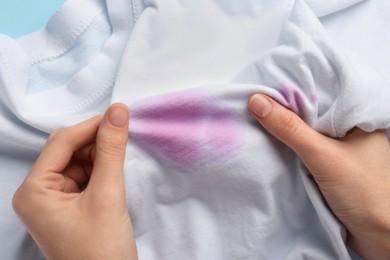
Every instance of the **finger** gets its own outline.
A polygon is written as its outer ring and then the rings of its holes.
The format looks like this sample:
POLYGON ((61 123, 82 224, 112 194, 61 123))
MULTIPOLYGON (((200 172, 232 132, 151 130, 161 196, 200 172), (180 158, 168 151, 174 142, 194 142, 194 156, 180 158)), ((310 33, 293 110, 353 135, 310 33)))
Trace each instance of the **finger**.
POLYGON ((91 178, 87 189, 95 190, 96 191, 108 190, 123 188, 123 170, 126 147, 128 136, 128 130, 129 112, 127 106, 118 103, 112 105, 107 111, 104 116, 97 134, 95 157, 91 178))
POLYGON ((93 163, 94 161, 96 149, 96 144, 97 143, 94 142, 90 143, 76 151, 75 151, 73 156, 78 159, 84 161, 93 163))
MULTIPOLYGON (((63 172, 61 173, 66 177, 66 181, 70 181, 75 184, 77 184, 77 190, 64 190, 64 192, 78 192, 84 188, 88 182, 90 176, 87 169, 84 161, 79 160, 75 158, 72 158, 70 162, 63 172)), ((66 185, 67 188, 70 185, 66 185)))
POLYGON ((92 172, 94 160, 95 160, 96 148, 96 144, 97 143, 93 142, 84 147, 83 147, 75 152, 73 156, 78 159, 81 160, 83 167, 85 171, 88 175, 90 177, 92 172))
POLYGON ((30 174, 38 174, 50 172, 55 172, 60 173, 66 168, 74 152, 80 148, 94 141, 102 116, 97 116, 71 127, 66 128, 55 132, 50 136, 41 154, 35 164, 30 174))
POLYGON ((311 156, 319 150, 323 146, 324 142, 327 143, 330 139, 320 134, 311 128, 301 119, 294 113, 267 96, 262 94, 255 94, 250 97, 248 104, 250 110, 260 124, 270 133, 282 142, 284 143, 296 152, 301 158, 311 156))

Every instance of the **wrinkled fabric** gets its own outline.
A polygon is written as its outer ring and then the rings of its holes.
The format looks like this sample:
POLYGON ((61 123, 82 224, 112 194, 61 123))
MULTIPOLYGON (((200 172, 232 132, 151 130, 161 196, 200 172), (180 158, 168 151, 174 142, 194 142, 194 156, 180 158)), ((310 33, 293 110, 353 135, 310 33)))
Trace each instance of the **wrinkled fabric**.
POLYGON ((51 19, 45 29, 17 40, 0 36, 0 182, 2 186, 0 206, 2 217, 0 224, 1 259, 41 259, 40 252, 13 212, 11 206, 12 194, 23 180, 51 132, 104 112, 110 103, 123 102, 130 108, 129 138, 124 169, 127 203, 134 227, 139 259, 351 259, 345 240, 345 229, 330 212, 313 181, 294 153, 259 126, 247 111, 247 99, 252 93, 261 92, 268 94, 299 115, 313 128, 335 138, 344 136, 348 130, 358 127, 366 131, 390 127, 390 88, 386 76, 353 51, 347 51, 328 32, 319 19, 326 19, 330 29, 332 18, 365 3, 357 0, 329 1, 277 0, 273 1, 181 0, 88 0, 82 1, 68 0, 51 19))

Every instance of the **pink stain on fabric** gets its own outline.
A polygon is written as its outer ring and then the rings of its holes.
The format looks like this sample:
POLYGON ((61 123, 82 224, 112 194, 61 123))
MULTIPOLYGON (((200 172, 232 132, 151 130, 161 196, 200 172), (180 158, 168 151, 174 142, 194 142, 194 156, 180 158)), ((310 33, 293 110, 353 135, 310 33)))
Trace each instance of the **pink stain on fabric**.
POLYGON ((238 113, 229 108, 219 106, 218 101, 206 92, 187 91, 148 99, 136 104, 132 110, 130 128, 130 139, 142 148, 165 164, 174 167, 181 167, 192 168, 217 159, 225 158, 240 146, 242 139, 243 130, 240 125, 238 113))

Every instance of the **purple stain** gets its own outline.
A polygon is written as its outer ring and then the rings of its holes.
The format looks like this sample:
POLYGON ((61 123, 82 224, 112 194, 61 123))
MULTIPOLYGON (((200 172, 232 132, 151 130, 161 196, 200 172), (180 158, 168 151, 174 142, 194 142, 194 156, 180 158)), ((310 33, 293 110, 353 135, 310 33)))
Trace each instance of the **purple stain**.
POLYGON ((284 99, 284 105, 291 109, 294 113, 299 114, 300 110, 304 107, 304 102, 302 96, 301 98, 301 94, 297 88, 292 86, 288 84, 283 84, 281 85, 282 89, 281 93, 284 99))
POLYGON ((132 123, 130 136, 134 136, 134 141, 149 152, 156 154, 160 157, 166 157, 173 161, 179 161, 190 162, 192 158, 197 158, 199 155, 198 143, 199 137, 199 128, 195 123, 181 122, 164 122, 163 118, 155 121, 145 120, 146 121, 141 120, 137 121, 133 119, 132 123))
POLYGON ((135 105, 132 113, 132 117, 130 125, 130 138, 139 146, 162 162, 173 167, 196 167, 216 158, 225 157, 238 147, 242 139, 243 130, 239 124, 239 117, 238 113, 230 109, 218 106, 218 100, 211 96, 206 92, 192 91, 184 92, 161 96, 144 100, 140 103, 135 105))
POLYGON ((212 113, 206 125, 204 133, 208 138, 211 145, 218 151, 225 151, 230 149, 235 144, 239 142, 240 135, 237 119, 231 112, 221 111, 223 112, 212 113))

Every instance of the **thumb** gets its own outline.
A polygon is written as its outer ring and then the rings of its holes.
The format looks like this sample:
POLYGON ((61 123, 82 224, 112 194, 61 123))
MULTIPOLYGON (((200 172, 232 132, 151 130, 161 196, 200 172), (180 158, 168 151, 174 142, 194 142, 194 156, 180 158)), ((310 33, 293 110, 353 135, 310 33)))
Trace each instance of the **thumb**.
POLYGON ((308 126, 301 118, 291 111, 264 94, 255 94, 250 97, 248 103, 249 109, 261 125, 271 134, 291 148, 293 150, 304 160, 309 157, 309 158, 326 142, 328 142, 328 138, 320 134, 308 126))
POLYGON ((123 170, 126 147, 128 137, 129 109, 123 104, 117 103, 110 106, 106 112, 101 122, 101 124, 97 133, 95 155, 93 169, 89 184, 92 189, 96 188, 99 190, 106 190, 117 189, 123 185, 123 170))

